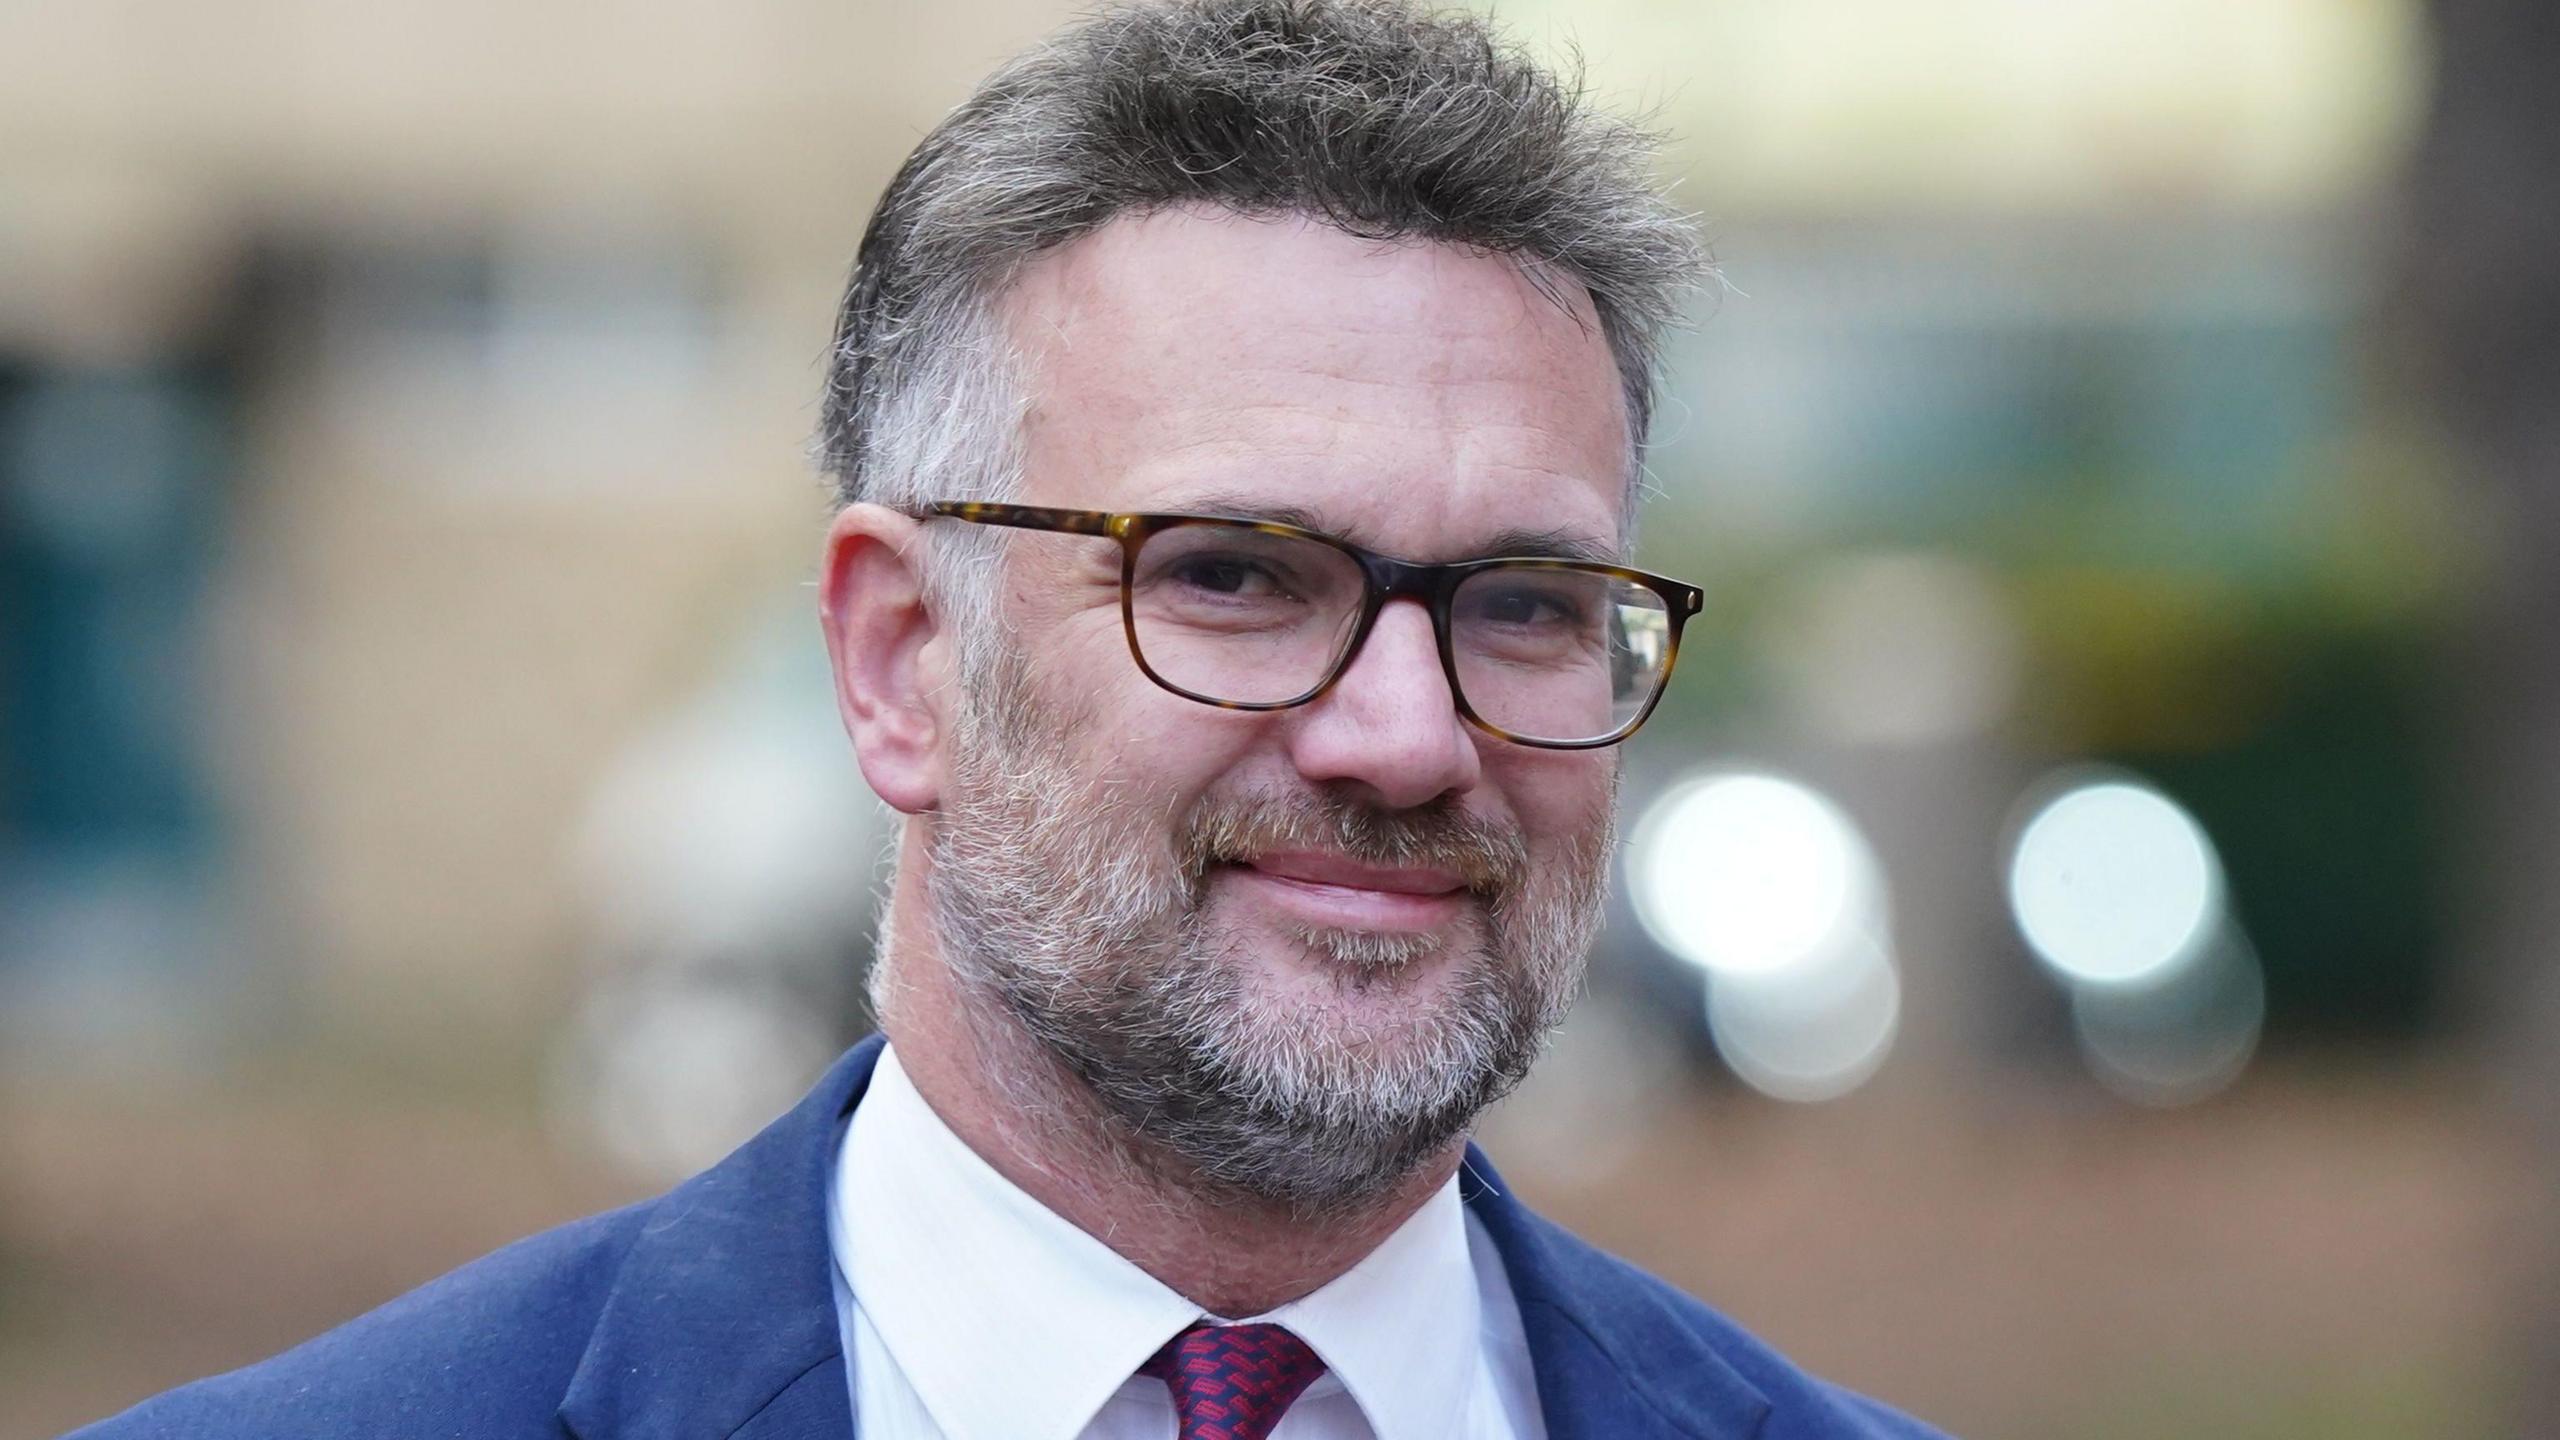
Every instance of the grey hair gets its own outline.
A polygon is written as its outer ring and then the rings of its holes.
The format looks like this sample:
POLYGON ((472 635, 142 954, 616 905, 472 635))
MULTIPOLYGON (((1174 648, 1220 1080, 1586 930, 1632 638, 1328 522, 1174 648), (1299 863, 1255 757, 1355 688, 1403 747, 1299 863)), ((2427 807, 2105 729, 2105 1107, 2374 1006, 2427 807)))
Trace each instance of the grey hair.
MULTIPOLYGON (((1573 283, 1587 293, 1622 380, 1628 417, 1630 502, 1639 474, 1662 339, 1708 267, 1695 228, 1652 178, 1654 136, 1588 106, 1577 77, 1558 77, 1503 40, 1483 16, 1429 13, 1403 0, 1179 0, 1109 7, 1005 65, 926 137, 886 187, 862 239, 831 353, 817 452, 841 505, 864 499, 907 510, 937 498, 1008 499, 1019 493, 1023 384, 994 303, 1024 263, 1121 215, 1195 203, 1249 215, 1305 214, 1362 238, 1431 240, 1513 258, 1556 299, 1573 283)), ((944 537, 940 553, 976 563, 932 567, 988 575, 993 536, 944 537)))

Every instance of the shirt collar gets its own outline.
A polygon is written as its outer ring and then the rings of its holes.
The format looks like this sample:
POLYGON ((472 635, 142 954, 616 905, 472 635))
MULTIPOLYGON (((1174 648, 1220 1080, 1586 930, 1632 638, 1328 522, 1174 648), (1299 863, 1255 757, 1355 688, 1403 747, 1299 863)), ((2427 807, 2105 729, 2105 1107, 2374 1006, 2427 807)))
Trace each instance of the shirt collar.
POLYGON ((1480 1328, 1481 1301, 1470 1259, 1464 1214, 1455 1175, 1360 1263, 1326 1285, 1259 1318, 1285 1326, 1315 1349, 1370 1421, 1379 1440, 1438 1440, 1467 1433, 1470 1397, 1483 1356, 1480 1328))
MULTIPOLYGON (((943 1123, 913 1087, 890 1047, 850 1123, 838 1161, 830 1243, 856 1302, 948 1440, 1073 1440, 1111 1396, 1164 1341, 1203 1316, 1202 1310, 1002 1177, 943 1123), (1005 1383, 986 1383, 991 1336, 1001 1343, 1005 1383)), ((1286 1325, 1315 1350, 1384 1440, 1443 1440, 1461 1432, 1481 1354, 1478 1294, 1468 1254, 1464 1217, 1454 1177, 1358 1265, 1309 1295, 1253 1319, 1286 1325)))

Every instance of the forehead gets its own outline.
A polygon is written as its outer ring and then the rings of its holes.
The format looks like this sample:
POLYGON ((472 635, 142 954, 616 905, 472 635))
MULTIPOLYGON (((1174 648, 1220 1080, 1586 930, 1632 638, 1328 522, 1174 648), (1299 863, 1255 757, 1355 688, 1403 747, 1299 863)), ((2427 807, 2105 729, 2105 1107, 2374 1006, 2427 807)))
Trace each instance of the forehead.
POLYGON ((1627 475, 1627 418, 1614 358, 1579 286, 1543 292, 1513 260, 1429 242, 1377 243, 1298 217, 1265 219, 1181 208, 1120 219, 1033 262, 1005 298, 1004 320, 1027 364, 1026 501, 1112 510, 1286 508, 1372 547, 1427 560, 1469 553, 1476 537, 1527 530, 1578 535, 1607 546, 1618 536, 1627 475))

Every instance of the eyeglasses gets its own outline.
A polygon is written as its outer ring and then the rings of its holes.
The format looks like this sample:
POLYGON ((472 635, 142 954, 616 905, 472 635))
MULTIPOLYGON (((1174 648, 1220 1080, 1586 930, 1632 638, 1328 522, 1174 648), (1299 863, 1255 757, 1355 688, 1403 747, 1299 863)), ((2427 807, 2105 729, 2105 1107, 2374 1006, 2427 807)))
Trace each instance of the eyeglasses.
POLYGON ((1478 728, 1514 743, 1554 749, 1590 749, 1623 741, 1646 720, 1666 687, 1685 620, 1701 608, 1702 592, 1679 581, 1625 567, 1560 558, 1502 557, 1423 565, 1379 555, 1322 533, 1280 523, 1198 515, 1088 511, 972 502, 937 502, 915 516, 1116 539, 1122 547, 1121 612, 1132 655, 1142 672, 1158 686, 1197 702, 1237 710, 1277 710, 1314 702, 1346 672, 1388 599, 1409 598, 1426 605, 1458 713, 1478 728))

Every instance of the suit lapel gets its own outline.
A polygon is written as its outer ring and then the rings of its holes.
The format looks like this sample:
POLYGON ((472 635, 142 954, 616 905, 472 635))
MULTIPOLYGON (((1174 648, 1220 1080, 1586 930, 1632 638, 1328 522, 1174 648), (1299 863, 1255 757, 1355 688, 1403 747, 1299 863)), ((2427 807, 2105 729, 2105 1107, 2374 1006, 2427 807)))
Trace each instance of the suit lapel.
POLYGON ((875 1036, 850 1050, 800 1105, 719 1164, 648 1205, 559 1413, 580 1440, 698 1440, 705 1436, 760 1440, 851 1440, 852 1424, 824 1216, 839 1124, 865 1088, 883 1043, 875 1036))
MULTIPOLYGON (((730 1157, 649 1205, 559 1413, 580 1440, 695 1440, 852 1440, 853 1429, 824 1219, 839 1126, 865 1089, 883 1044, 876 1035, 851 1049, 802 1103, 730 1157)), ((1510 1196, 1486 1158, 1469 1147, 1465 1199, 1495 1243, 1519 1306, 1550 1440, 1752 1440, 1769 1405, 1642 1277, 1535 1215, 1510 1196)))
POLYGON ((845 1380, 846 1370, 840 1350, 831 1352, 827 1360, 806 1371, 769 1402, 759 1408, 729 1436, 729 1440, 850 1440, 853 1434, 853 1418, 845 1380))
POLYGON ((1511 1196, 1481 1153, 1469 1146, 1462 1182, 1468 1204, 1496 1245, 1519 1306, 1549 1440, 1673 1440, 1749 1440, 1759 1433, 1771 1406, 1763 1394, 1712 1349, 1661 1293, 1635 1272, 1532 1213, 1511 1196))

